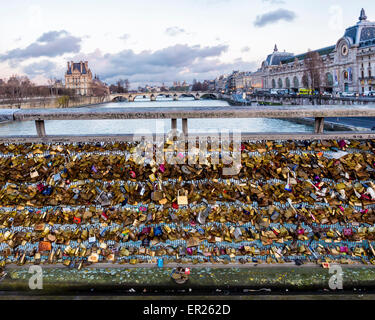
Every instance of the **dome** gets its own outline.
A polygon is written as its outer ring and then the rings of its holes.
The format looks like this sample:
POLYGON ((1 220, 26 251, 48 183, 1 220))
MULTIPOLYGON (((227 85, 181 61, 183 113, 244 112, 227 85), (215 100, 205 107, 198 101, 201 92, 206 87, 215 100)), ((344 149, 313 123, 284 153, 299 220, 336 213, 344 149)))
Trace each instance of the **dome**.
POLYGON ((272 54, 268 55, 266 60, 265 63, 269 66, 274 65, 272 66, 278 65, 285 60, 286 60, 294 56, 294 54, 293 53, 281 52, 278 51, 277 45, 275 45, 274 51, 272 54))
POLYGON ((373 45, 375 44, 375 22, 371 22, 367 20, 367 17, 364 9, 362 9, 360 15, 358 23, 354 26, 347 28, 345 32, 344 38, 348 39, 351 45, 357 45, 361 47, 373 45))

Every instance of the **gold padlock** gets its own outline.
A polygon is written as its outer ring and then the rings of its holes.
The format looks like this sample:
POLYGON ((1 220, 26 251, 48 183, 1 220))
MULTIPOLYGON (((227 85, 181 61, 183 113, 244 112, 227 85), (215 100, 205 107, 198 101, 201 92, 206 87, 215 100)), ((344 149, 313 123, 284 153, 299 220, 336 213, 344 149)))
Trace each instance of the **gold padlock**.
POLYGON ((188 205, 188 191, 183 189, 181 189, 184 191, 184 195, 181 195, 180 192, 181 190, 178 190, 178 192, 177 201, 178 205, 188 205))

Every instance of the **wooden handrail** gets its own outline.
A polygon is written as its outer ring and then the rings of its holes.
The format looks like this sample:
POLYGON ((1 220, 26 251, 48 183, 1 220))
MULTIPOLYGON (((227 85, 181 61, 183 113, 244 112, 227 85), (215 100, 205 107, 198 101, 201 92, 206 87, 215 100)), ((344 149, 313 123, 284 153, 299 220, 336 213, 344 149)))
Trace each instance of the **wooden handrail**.
POLYGON ((171 119, 171 128, 177 128, 177 119, 182 119, 182 126, 184 134, 188 134, 188 119, 207 118, 299 118, 315 118, 315 134, 322 134, 324 130, 324 118, 329 117, 375 117, 375 105, 357 106, 344 106, 317 105, 313 106, 278 106, 256 107, 232 107, 228 106, 222 107, 144 107, 118 108, 101 108, 95 107, 60 109, 31 109, 9 110, 0 110, 0 120, 15 121, 35 121, 38 137, 47 137, 44 122, 46 120, 84 120, 117 119, 131 120, 140 119, 171 119))
POLYGON ((314 118, 318 117, 322 118, 331 117, 375 117, 375 103, 374 105, 358 106, 334 106, 330 105, 310 106, 278 106, 256 107, 231 107, 227 106, 223 107, 153 107, 111 108, 100 108, 96 107, 90 108, 45 109, 0 110, 0 118, 13 116, 14 121, 56 120, 87 120, 110 119, 180 119, 203 118, 301 118, 310 117, 314 118))

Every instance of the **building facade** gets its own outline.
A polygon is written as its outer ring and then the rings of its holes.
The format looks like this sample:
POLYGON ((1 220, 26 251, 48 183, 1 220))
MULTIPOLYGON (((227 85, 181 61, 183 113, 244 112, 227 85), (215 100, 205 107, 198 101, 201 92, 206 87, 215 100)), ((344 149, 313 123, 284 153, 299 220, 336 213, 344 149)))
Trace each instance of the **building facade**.
POLYGON ((93 80, 91 71, 88 67, 88 61, 76 63, 72 61, 67 63, 67 71, 65 75, 65 87, 70 89, 74 89, 78 95, 92 95, 91 85, 93 80))
POLYGON ((364 93, 375 89, 375 22, 368 21, 364 9, 362 9, 357 25, 347 28, 343 36, 334 45, 314 51, 312 52, 320 55, 320 65, 313 67, 319 69, 319 75, 320 79, 318 88, 312 77, 311 69, 314 68, 306 61, 311 61, 311 53, 306 53, 298 55, 286 52, 279 52, 276 44, 272 54, 268 55, 267 59, 263 62, 261 68, 258 72, 262 73, 263 83, 263 88, 268 89, 288 89, 296 91, 302 88, 310 88, 316 90, 331 92, 335 93, 342 92, 353 92, 364 93))

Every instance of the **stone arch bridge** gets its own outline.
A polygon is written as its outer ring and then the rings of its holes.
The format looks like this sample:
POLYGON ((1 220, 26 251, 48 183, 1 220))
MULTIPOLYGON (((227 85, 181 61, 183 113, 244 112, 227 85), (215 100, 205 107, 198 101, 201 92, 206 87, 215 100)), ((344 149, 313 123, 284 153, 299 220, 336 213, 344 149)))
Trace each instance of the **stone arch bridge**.
POLYGON ((138 97, 148 98, 152 101, 156 101, 157 97, 162 97, 171 98, 175 101, 179 100, 179 98, 184 97, 191 97, 197 100, 204 98, 218 99, 219 97, 217 93, 209 92, 158 92, 154 93, 115 93, 110 95, 110 101, 117 101, 121 99, 125 99, 130 102, 132 102, 138 97))

